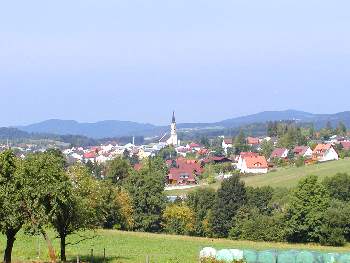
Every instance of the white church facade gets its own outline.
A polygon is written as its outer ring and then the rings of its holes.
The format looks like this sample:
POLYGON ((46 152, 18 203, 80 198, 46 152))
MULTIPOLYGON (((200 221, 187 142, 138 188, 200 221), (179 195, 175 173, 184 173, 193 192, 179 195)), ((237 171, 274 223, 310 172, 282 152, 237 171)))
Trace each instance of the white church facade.
POLYGON ((173 112, 171 125, 170 126, 170 137, 167 132, 160 140, 160 142, 163 142, 167 144, 167 145, 178 146, 180 145, 180 141, 178 139, 176 125, 175 112, 173 112))

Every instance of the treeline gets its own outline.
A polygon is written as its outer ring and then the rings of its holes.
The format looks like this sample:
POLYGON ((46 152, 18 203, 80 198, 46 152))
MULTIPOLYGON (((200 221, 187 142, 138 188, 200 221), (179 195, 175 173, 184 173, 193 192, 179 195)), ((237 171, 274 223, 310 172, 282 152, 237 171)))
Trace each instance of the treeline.
POLYGON ((94 146, 111 142, 116 142, 120 144, 124 144, 131 143, 135 140, 135 144, 139 145, 144 143, 144 136, 137 136, 133 138, 133 136, 127 136, 111 138, 107 138, 95 139, 80 135, 63 135, 40 133, 30 133, 20 130, 16 128, 10 128, 0 127, 0 142, 7 143, 8 139, 12 143, 24 143, 30 140, 48 140, 57 141, 69 144, 75 147, 83 147, 94 146))
POLYGON ((167 206, 163 217, 165 231, 176 234, 183 234, 207 237, 229 238, 237 240, 265 241, 303 243, 319 243, 323 245, 341 246, 350 240, 350 223, 348 219, 350 215, 350 177, 346 174, 339 174, 319 182, 317 176, 309 176, 302 179, 294 189, 274 189, 270 187, 253 188, 245 186, 244 182, 240 181, 239 176, 235 175, 228 179, 223 181, 222 186, 216 191, 208 188, 191 192, 186 200, 178 200, 173 204, 167 206))

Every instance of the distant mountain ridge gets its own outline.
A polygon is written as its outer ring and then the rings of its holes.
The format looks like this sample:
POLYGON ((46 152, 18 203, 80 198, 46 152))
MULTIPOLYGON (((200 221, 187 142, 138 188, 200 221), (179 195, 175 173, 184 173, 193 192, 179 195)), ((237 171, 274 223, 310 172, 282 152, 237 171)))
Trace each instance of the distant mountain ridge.
POLYGON ((86 136, 92 138, 98 138, 117 137, 129 135, 140 135, 140 133, 146 133, 156 128, 157 127, 151 124, 146 124, 128 121, 107 120, 94 123, 80 123, 76 121, 72 120, 66 120, 53 119, 25 126, 16 127, 20 130, 30 133, 44 133, 62 135, 81 135, 86 136))
MULTIPOLYGON (((15 127, 20 130, 30 133, 38 133, 64 135, 81 135, 96 139, 100 138, 130 136, 148 136, 159 135, 168 130, 168 126, 158 126, 146 123, 140 123, 129 121, 122 121, 112 120, 93 123, 81 123, 71 120, 61 120, 53 119, 25 126, 15 127)), ((329 120, 335 127, 339 121, 344 122, 346 126, 350 128, 350 111, 342 112, 334 114, 316 114, 294 110, 286 110, 284 111, 266 111, 255 114, 234 118, 212 123, 180 123, 177 125, 179 130, 222 128, 236 128, 240 126, 255 123, 263 123, 271 121, 294 120, 298 122, 309 123, 314 123, 316 128, 324 127, 329 120)))

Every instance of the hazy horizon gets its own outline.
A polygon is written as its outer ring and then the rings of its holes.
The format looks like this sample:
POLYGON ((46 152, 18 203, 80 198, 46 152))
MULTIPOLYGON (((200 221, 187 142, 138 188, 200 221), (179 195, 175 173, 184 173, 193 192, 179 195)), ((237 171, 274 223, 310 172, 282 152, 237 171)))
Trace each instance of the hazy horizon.
POLYGON ((219 2, 205 0, 183 1, 158 0, 144 1, 138 0, 124 1, 104 0, 51 1, 37 0, 24 2, 15 0, 2 3, 0 11, 0 88, 2 100, 0 106, 0 126, 14 126, 30 124, 50 119, 75 120, 81 122, 93 122, 105 120, 123 120, 162 125, 170 123, 172 110, 176 111, 178 122, 213 122, 263 111, 294 109, 314 113, 334 113, 350 110, 348 105, 350 77, 350 17, 348 13, 350 2, 343 0, 333 2, 278 0, 256 1, 236 1, 224 0, 219 2))

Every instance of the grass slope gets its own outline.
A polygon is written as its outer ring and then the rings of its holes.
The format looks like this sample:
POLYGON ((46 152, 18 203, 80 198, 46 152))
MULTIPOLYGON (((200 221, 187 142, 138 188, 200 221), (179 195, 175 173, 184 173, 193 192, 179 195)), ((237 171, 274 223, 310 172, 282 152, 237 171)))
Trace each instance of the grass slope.
MULTIPOLYGON (((246 183, 246 185, 256 187, 266 186, 279 187, 286 187, 290 188, 296 186, 299 180, 307 175, 317 175, 321 179, 322 179, 328 176, 333 176, 337 173, 346 173, 350 174, 350 159, 347 159, 329 162, 306 166, 300 167, 299 168, 295 167, 278 168, 277 171, 271 172, 267 174, 261 175, 255 175, 243 177, 242 178, 246 183)), ((193 188, 189 189, 183 190, 178 190, 166 191, 167 195, 173 195, 184 194, 190 191, 192 191, 197 188, 193 188)), ((217 182, 216 184, 215 184, 209 186, 216 189, 221 185, 217 182)), ((198 186, 201 187, 206 187, 204 186, 198 186)))
MULTIPOLYGON (((208 246, 214 247, 218 249, 223 248, 237 248, 242 249, 247 248, 259 250, 268 249, 307 249, 326 252, 344 252, 349 251, 350 246, 340 248, 324 247, 313 245, 295 245, 279 243, 261 243, 245 241, 235 241, 220 239, 211 239, 157 234, 125 232, 110 230, 100 230, 95 233, 96 237, 73 246, 67 246, 67 255, 69 260, 74 261, 78 255, 83 261, 90 261, 89 255, 94 248, 94 263, 103 262, 103 249, 106 249, 107 262, 121 262, 125 263, 138 262, 146 262, 146 257, 149 256, 150 262, 163 263, 183 262, 184 263, 198 262, 198 255, 201 248, 208 246)), ((13 254, 13 262, 20 262, 47 261, 47 247, 41 237, 33 237, 27 236, 22 233, 18 237, 15 243, 13 254), (40 256, 37 255, 40 250, 40 256)), ((2 235, 0 238, 0 252, 3 253, 5 244, 5 240, 2 235)), ((75 242, 79 240, 78 235, 69 238, 68 242, 75 242)), ((54 245, 57 252, 59 251, 58 240, 54 240, 54 245)), ((94 232, 87 232, 85 235, 93 236, 94 232)), ((54 237, 52 232, 50 237, 54 237)))

